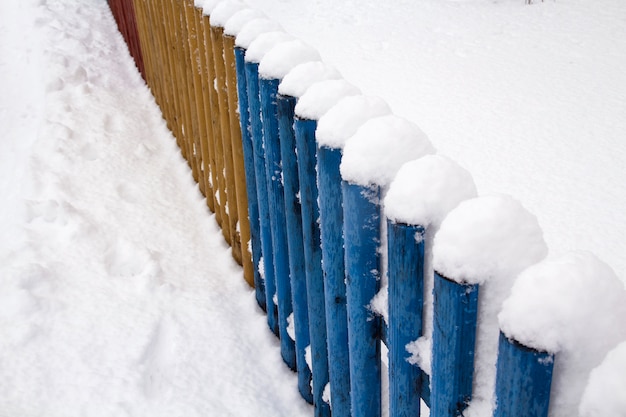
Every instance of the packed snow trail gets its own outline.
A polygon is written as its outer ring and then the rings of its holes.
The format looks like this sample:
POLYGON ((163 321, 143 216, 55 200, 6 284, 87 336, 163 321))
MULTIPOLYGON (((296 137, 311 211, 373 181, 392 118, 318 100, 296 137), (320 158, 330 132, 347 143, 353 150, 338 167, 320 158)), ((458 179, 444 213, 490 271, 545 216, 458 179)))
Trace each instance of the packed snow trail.
POLYGON ((265 319, 231 254, 149 92, 135 68, 105 2, 96 0, 2 2, 2 24, 2 83, 11 95, 3 94, 2 121, 8 128, 2 140, 2 193, 11 199, 3 208, 0 278, 0 416, 11 416, 311 416, 312 410, 298 395, 295 375, 282 364, 277 340, 268 330, 265 319))

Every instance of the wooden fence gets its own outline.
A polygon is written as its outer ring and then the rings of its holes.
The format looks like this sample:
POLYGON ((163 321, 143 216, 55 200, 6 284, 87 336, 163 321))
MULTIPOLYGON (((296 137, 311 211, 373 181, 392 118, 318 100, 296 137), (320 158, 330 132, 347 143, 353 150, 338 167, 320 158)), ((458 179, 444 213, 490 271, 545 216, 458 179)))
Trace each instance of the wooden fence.
MULTIPOLYGON (((256 288, 257 302, 267 313, 268 326, 280 339, 281 354, 288 367, 298 372, 298 387, 304 399, 314 405, 315 416, 380 416, 382 412, 381 342, 389 348, 389 412, 391 416, 419 416, 422 400, 436 417, 461 415, 472 397, 479 284, 468 284, 434 272, 434 314, 436 323, 432 339, 432 370, 422 369, 410 361, 407 345, 423 336, 425 253, 429 252, 428 225, 406 223, 385 218, 381 201, 388 184, 372 182, 364 185, 341 177, 340 166, 345 149, 316 143, 317 116, 305 116, 296 109, 301 97, 278 91, 282 78, 259 74, 259 62, 246 56, 248 45, 241 45, 192 0, 110 0, 110 4, 140 70, 145 67, 145 77, 182 152, 237 261, 242 264, 245 280, 256 288), (373 313, 369 304, 379 290, 384 267, 389 275, 388 321, 373 313), (381 236, 387 236, 386 262, 380 250, 381 236)), ((547 416, 554 354, 528 348, 500 333, 496 384, 497 416, 547 416)))

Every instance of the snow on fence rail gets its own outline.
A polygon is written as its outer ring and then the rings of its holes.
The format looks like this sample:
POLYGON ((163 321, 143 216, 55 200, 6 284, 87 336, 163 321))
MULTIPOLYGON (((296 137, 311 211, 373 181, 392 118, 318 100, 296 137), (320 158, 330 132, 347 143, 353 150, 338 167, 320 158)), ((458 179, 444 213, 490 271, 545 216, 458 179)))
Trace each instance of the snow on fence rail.
POLYGON ((309 46, 289 35, 262 13, 234 0, 135 0, 131 2, 109 1, 117 21, 180 147, 235 257, 243 266, 245 280, 255 287, 257 303, 267 314, 268 327, 280 338, 280 353, 287 366, 298 373, 298 390, 317 416, 418 416, 423 402, 434 416, 600 416, 624 406, 619 387, 600 394, 603 376, 615 379, 614 366, 625 367, 623 348, 626 337, 626 293, 612 270, 589 253, 574 253, 559 259, 545 260, 547 249, 535 217, 509 196, 478 196, 470 174, 448 158, 437 154, 425 135, 413 124, 394 115, 381 99, 363 96, 309 46), (381 343, 388 347, 388 358, 381 357, 381 343))

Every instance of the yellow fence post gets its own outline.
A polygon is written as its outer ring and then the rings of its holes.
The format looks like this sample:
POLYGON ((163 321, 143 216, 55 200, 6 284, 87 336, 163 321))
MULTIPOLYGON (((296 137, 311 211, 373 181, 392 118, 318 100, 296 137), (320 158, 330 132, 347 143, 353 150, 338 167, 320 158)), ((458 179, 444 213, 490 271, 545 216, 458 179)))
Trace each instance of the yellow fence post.
POLYGON ((226 78, 226 87, 228 95, 228 103, 233 161, 234 176, 237 199, 237 208, 238 212, 242 259, 242 264, 244 271, 244 278, 252 287, 254 284, 254 275, 252 259, 252 255, 249 249, 250 235, 250 227, 248 213, 247 191, 245 175, 241 126, 239 121, 237 87, 237 76, 234 51, 235 45, 235 37, 223 34, 224 55, 226 78))

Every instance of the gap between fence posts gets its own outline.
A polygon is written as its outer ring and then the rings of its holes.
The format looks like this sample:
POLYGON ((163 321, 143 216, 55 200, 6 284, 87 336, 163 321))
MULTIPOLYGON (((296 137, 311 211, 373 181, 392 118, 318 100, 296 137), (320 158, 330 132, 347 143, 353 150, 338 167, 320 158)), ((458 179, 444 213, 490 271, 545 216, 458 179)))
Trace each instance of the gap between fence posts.
POLYGON ((348 345, 348 329, 346 295, 343 223, 343 200, 340 186, 341 182, 340 165, 342 153, 341 149, 317 146, 318 164, 317 177, 318 183, 321 239, 323 243, 322 248, 322 264, 324 276, 325 306, 327 333, 328 338, 327 343, 329 362, 329 375, 332 413, 337 417, 347 417, 351 415, 350 404, 350 363, 348 345))
POLYGON ((342 188, 344 208, 344 223, 345 253, 350 361, 351 407, 353 417, 379 417, 381 413, 381 385, 380 318, 369 307, 371 301, 380 289, 380 258, 379 254, 380 236, 380 187, 376 186, 365 187, 342 180, 342 188))
POLYGON ((263 270, 266 297, 267 319, 269 327, 275 334, 279 336, 278 323, 278 307, 274 300, 276 292, 276 286, 274 272, 274 261, 271 226, 265 163, 265 152, 263 144, 263 129, 260 117, 261 111, 259 84, 258 63, 250 62, 245 62, 245 70, 249 108, 251 132, 253 147, 256 189, 259 211, 260 235, 262 250, 262 265, 258 266, 263 270))
POLYGON ((431 414, 437 416, 446 416, 455 417, 462 414, 471 399, 474 367, 474 358, 476 335, 479 285, 475 284, 460 284, 445 278, 435 271, 434 278, 434 314, 432 371, 431 388, 431 414))
POLYGON ((244 167, 246 179, 246 185, 251 242, 250 243, 252 254, 253 272, 256 300, 261 308, 266 312, 267 304, 265 290, 265 286, 259 271, 259 264, 262 256, 261 245, 259 214, 259 204, 256 189, 256 180, 254 164, 254 152, 252 139, 246 76, 245 71, 245 50, 239 47, 235 47, 235 60, 237 75, 238 100, 242 138, 242 148, 244 160, 244 167))
POLYGON ((324 283, 322 269, 321 238, 319 222, 319 214, 316 169, 317 160, 316 151, 315 132, 318 121, 301 118, 296 116, 294 121, 301 205, 307 292, 307 296, 313 380, 313 393, 316 416, 330 416, 330 407, 323 399, 323 392, 329 380, 326 323, 324 292, 324 283))
POLYGON ((294 128, 294 113, 296 98, 278 93, 277 99, 279 130, 284 186, 285 209, 288 239, 289 259, 293 305, 297 367, 299 392, 306 401, 313 404, 314 400, 312 392, 312 373, 305 359, 305 350, 310 344, 306 277, 301 207, 299 193, 300 192, 294 128))
POLYGON ((274 261, 274 271, 278 308, 278 322, 281 344, 281 353, 286 364, 292 369, 296 370, 295 357, 295 346, 294 342, 287 333, 287 318, 293 313, 289 271, 288 246, 285 213, 285 209, 281 155, 278 131, 277 108, 276 97, 278 89, 279 80, 259 77, 259 85, 263 134, 263 145, 265 152, 265 179, 267 183, 267 193, 274 261))

